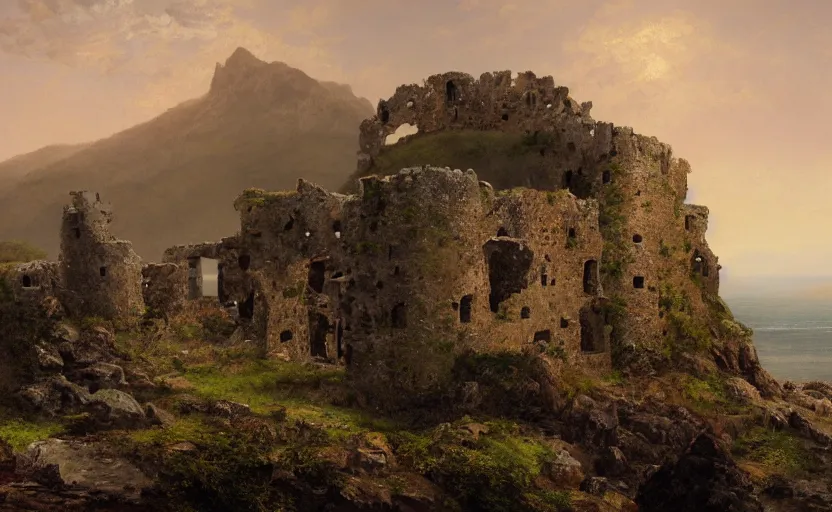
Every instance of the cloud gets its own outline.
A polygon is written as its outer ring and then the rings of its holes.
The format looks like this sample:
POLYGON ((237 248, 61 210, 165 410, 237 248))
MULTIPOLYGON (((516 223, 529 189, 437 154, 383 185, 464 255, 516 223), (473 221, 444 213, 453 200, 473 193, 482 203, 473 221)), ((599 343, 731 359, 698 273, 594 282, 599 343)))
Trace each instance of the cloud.
POLYGON ((329 25, 332 21, 332 11, 327 5, 320 4, 306 4, 298 5, 292 8, 289 13, 289 25, 293 31, 306 34, 312 34, 321 29, 329 25))
POLYGON ((133 76, 137 83, 146 84, 144 93, 135 100, 147 113, 155 113, 176 103, 205 92, 216 62, 223 60, 241 45, 265 60, 281 60, 304 69, 311 74, 342 75, 327 49, 331 40, 314 37, 314 32, 331 21, 330 11, 322 5, 301 4, 289 10, 282 33, 301 33, 307 36, 302 43, 288 44, 275 30, 256 25, 257 18, 246 19, 243 12, 273 8, 274 4, 266 0, 18 0, 17 10, 0 19, 0 51, 25 57, 50 60, 74 67, 93 68, 102 73, 133 76))
POLYGON ((0 22, 0 50, 13 54, 51 59, 69 65, 95 66, 105 71, 112 71, 130 60, 131 54, 149 39, 168 41, 196 39, 210 40, 217 37, 218 30, 229 21, 230 2, 221 0, 172 0, 164 2, 155 0, 18 0, 19 14, 8 16, 0 22))
POLYGON ((748 107, 766 102, 751 77, 744 74, 750 62, 750 55, 746 50, 724 39, 703 19, 685 11, 656 14, 652 16, 626 16, 633 3, 626 0, 605 5, 585 26, 577 39, 564 43, 564 51, 569 63, 566 73, 572 83, 581 84, 583 93, 590 95, 598 103, 623 109, 656 113, 660 107, 664 116, 682 117, 701 111, 705 105, 710 110, 741 105, 748 107))
MULTIPOLYGON (((251 49, 286 58, 307 53, 309 46, 316 47, 315 40, 301 48, 286 44, 278 35, 259 28, 238 14, 239 9, 258 5, 256 0, 18 0, 19 13, 0 19, 0 50, 11 54, 55 60, 68 65, 96 67, 105 72, 120 70, 129 65, 134 68, 129 71, 150 73, 191 42, 189 58, 202 54, 249 45, 257 46, 251 49)), ((327 20, 327 11, 319 6, 313 9, 294 8, 291 12, 291 21, 302 30, 311 31, 327 20)), ((214 61, 220 57, 213 53, 214 61)), ((315 48, 320 57, 320 48, 315 48)))

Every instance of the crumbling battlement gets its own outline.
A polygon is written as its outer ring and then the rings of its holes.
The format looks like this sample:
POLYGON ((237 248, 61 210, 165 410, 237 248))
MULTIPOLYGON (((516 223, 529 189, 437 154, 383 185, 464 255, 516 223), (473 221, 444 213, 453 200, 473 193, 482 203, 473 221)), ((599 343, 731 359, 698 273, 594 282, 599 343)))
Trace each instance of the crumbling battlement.
POLYGON ((387 162, 393 134, 404 124, 418 128, 418 133, 399 141, 395 147, 445 132, 453 132, 464 138, 471 132, 482 133, 487 132, 509 134, 501 140, 469 142, 469 146, 491 146, 515 155, 523 164, 546 172, 531 172, 530 182, 514 182, 511 175, 478 168, 478 172, 486 172, 485 178, 500 189, 523 185, 541 189, 559 189, 569 173, 577 175, 573 190, 580 198, 590 191, 581 190, 581 179, 594 179, 596 164, 611 152, 612 125, 594 122, 589 115, 590 103, 579 105, 569 97, 567 87, 555 87, 552 77, 536 78, 532 72, 520 74, 513 81, 509 71, 492 74, 488 72, 475 81, 470 75, 455 72, 431 76, 422 86, 412 85, 399 87, 394 97, 379 102, 376 116, 361 124, 357 178, 370 173, 393 174, 403 167, 432 163, 466 168, 481 165, 477 162, 427 161, 387 162))
POLYGON ((649 159, 660 162, 659 169, 672 184, 680 200, 685 199, 687 162, 673 160, 670 146, 661 143, 653 137, 634 135, 632 129, 594 121, 590 116, 591 102, 580 104, 570 98, 566 87, 555 87, 552 77, 537 78, 532 72, 518 74, 513 81, 509 71, 483 74, 478 81, 466 74, 454 72, 431 76, 421 85, 400 86, 391 98, 379 102, 376 115, 362 123, 356 178, 370 174, 393 174, 403 167, 426 164, 455 165, 462 168, 474 167, 480 176, 499 189, 523 186, 544 190, 567 189, 581 198, 602 196, 609 165, 618 154, 625 160, 649 159), (405 125, 418 128, 418 133, 397 140, 394 134, 405 125), (503 160, 513 169, 510 174, 502 167, 491 169, 491 163, 503 160), (432 156, 443 160, 424 162, 432 156), (459 162, 455 155, 469 159, 459 162))
MULTIPOLYGON (((206 242, 199 244, 174 246, 165 251, 162 261, 166 263, 179 264, 185 273, 187 284, 185 298, 194 299, 202 297, 202 268, 203 260, 215 260, 218 274, 223 274, 222 285, 218 286, 217 296, 221 303, 229 300, 228 297, 244 295, 244 273, 238 269, 238 260, 241 253, 240 241, 238 235, 224 238, 218 242, 206 242)), ((167 283, 163 280, 146 279, 146 293, 163 293, 167 283), (158 291, 152 290, 158 287, 158 291)))
POLYGON ((392 98, 378 102, 376 117, 365 121, 361 126, 360 145, 361 153, 372 158, 384 146, 385 138, 405 123, 418 127, 421 132, 427 133, 450 129, 502 130, 534 132, 553 125, 561 126, 564 132, 571 128, 567 137, 575 137, 581 132, 588 132, 595 126, 589 114, 591 103, 580 105, 569 97, 569 90, 565 87, 556 87, 551 76, 537 78, 533 72, 521 73, 513 80, 509 70, 495 73, 485 73, 477 80, 465 73, 453 72, 430 76, 421 87, 415 84, 400 86, 392 98))
POLYGON ((61 231, 61 252, 59 260, 63 296, 62 301, 71 313, 78 316, 97 317, 128 322, 136 319, 144 313, 141 285, 141 260, 135 253, 130 242, 116 239, 109 231, 108 225, 113 220, 110 206, 101 202, 98 194, 83 192, 71 192, 72 202, 64 208, 61 231))

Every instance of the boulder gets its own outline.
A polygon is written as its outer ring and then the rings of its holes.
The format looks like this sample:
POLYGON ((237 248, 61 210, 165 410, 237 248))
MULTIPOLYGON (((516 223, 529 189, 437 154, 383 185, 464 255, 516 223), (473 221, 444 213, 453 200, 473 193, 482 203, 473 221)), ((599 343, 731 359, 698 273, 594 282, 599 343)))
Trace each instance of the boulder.
POLYGON ((641 512, 763 512, 763 507, 752 494, 753 486, 748 475, 738 468, 725 448, 712 435, 702 434, 696 438, 690 446, 678 460, 667 463, 654 473, 639 489, 635 500, 641 512))
POLYGON ((832 447, 832 436, 817 427, 807 418, 798 412, 792 410, 788 418, 788 425, 799 432, 804 437, 812 440, 825 447, 832 447))
POLYGON ((122 391, 113 389, 102 389, 93 394, 89 403, 86 408, 95 424, 97 430, 112 428, 139 428, 147 424, 147 419, 144 411, 132 395, 122 391))
POLYGON ((628 468, 627 460, 623 452, 617 447, 612 446, 604 448, 601 452, 595 464, 597 473, 602 476, 609 477, 619 476, 626 472, 628 468))
POLYGON ((759 390, 744 379, 734 377, 727 380, 726 387, 729 394, 733 397, 745 403, 755 403, 762 400, 759 390))
POLYGON ((144 407, 146 417, 151 424, 164 427, 168 427, 174 424, 177 419, 170 413, 152 403, 147 403, 144 407))
POLYGON ((580 491, 596 496, 604 496, 610 488, 608 480, 604 477, 596 477, 592 476, 585 479, 580 485, 580 491))
POLYGON ((55 416, 77 414, 90 403, 91 397, 87 390, 69 381, 62 375, 56 375, 42 380, 21 390, 18 394, 23 404, 42 414, 49 416, 55 416))
POLYGON ((55 345, 48 343, 40 343, 34 346, 37 354, 38 365, 41 370, 46 373, 60 373, 64 366, 64 361, 55 345))
POLYGON ((597 448, 603 448, 607 446, 615 446, 618 442, 617 430, 618 426, 618 420, 614 405, 603 408, 586 395, 580 395, 575 398, 569 411, 565 422, 568 427, 567 434, 569 442, 597 448))
POLYGON ((544 475, 550 478, 558 486, 564 488, 578 488, 585 477, 584 470, 580 462, 573 457, 569 452, 564 449, 557 452, 552 460, 544 464, 542 471, 544 475))
POLYGON ((152 486, 152 481, 137 468, 125 460, 108 453, 95 444, 54 439, 32 443, 26 452, 17 457, 16 473, 20 479, 33 481, 50 488, 58 488, 70 485, 105 495, 116 495, 127 501, 139 501, 141 489, 152 486))
POLYGON ((123 387, 127 385, 123 368, 115 364, 103 362, 96 362, 77 371, 73 378, 75 382, 87 386, 91 392, 95 392, 101 389, 115 389, 123 387))
POLYGON ((226 400, 219 400, 210 404, 208 412, 215 416, 226 418, 233 418, 241 416, 247 416, 251 414, 251 410, 249 405, 226 400))

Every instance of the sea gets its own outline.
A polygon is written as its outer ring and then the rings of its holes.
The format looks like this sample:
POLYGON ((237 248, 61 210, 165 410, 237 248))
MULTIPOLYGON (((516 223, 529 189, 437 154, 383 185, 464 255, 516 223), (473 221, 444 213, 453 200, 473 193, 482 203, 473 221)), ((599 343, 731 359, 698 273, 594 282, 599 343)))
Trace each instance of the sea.
POLYGON ((723 298, 731 309, 735 317, 754 331, 753 339, 762 365, 778 380, 800 382, 815 380, 832 380, 832 298, 818 299, 791 297, 785 294, 780 296, 743 296, 723 298))

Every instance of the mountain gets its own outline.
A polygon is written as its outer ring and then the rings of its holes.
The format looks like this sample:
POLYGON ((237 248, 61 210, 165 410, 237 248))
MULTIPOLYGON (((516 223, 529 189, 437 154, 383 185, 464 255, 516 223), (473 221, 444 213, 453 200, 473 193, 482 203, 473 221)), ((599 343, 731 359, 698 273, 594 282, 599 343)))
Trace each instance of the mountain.
POLYGON ((347 85, 317 81, 299 70, 280 62, 265 63, 240 47, 222 64, 217 64, 208 94, 185 102, 147 122, 64 154, 48 148, 0 164, 0 173, 7 167, 19 178, 0 183, 0 239, 23 239, 46 250, 52 258, 57 255, 59 244, 58 234, 62 206, 69 200, 68 191, 85 189, 97 192, 114 206, 113 233, 132 241, 137 252, 145 259, 158 260, 167 246, 217 239, 239 229, 239 217, 230 205, 244 188, 294 189, 300 176, 324 187, 338 188, 354 170, 360 122, 375 111, 368 99, 356 97, 347 85), (14 161, 29 162, 27 167, 14 161))

